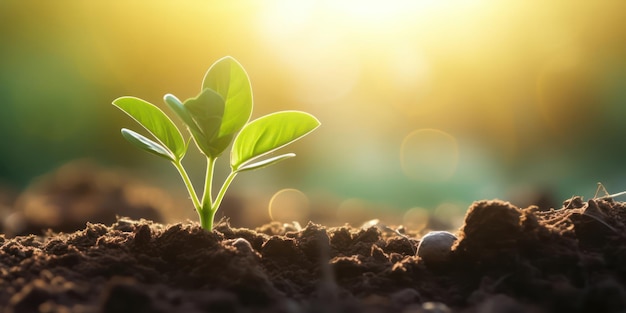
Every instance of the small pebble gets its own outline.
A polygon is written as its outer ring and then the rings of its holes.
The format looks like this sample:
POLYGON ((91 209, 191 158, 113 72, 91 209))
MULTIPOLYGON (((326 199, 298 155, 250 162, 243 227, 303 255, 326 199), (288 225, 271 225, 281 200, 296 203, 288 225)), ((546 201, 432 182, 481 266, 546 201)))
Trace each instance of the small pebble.
POLYGON ((245 253, 252 253, 254 250, 251 245, 250 242, 245 239, 240 237, 235 239, 226 240, 225 243, 234 247, 240 252, 245 253))
POLYGON ((431 231, 422 238, 418 246, 417 255, 427 264, 431 263, 445 262, 448 258, 452 247, 457 238, 452 233, 445 231, 431 231))

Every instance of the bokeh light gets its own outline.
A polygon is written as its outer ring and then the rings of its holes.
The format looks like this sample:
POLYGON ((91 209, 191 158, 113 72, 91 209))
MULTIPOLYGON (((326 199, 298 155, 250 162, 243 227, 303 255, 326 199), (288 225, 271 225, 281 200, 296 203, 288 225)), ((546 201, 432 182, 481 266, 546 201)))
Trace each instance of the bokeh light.
POLYGON ((269 202, 269 213, 271 220, 290 223, 295 221, 305 225, 309 220, 308 219, 310 207, 310 203, 308 198, 302 191, 295 189, 282 189, 273 195, 269 202))

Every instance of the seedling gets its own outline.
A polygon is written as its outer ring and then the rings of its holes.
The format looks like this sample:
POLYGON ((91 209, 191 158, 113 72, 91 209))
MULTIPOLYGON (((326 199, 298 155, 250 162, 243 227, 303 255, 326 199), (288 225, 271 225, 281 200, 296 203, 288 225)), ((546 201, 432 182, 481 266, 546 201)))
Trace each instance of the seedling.
POLYGON ((199 216, 201 226, 208 230, 212 230, 214 217, 228 188, 237 174, 265 167, 296 156, 292 153, 259 159, 301 138, 316 129, 321 124, 313 115, 299 111, 283 111, 272 113, 249 122, 253 105, 252 92, 248 75, 240 64, 233 57, 224 57, 213 64, 204 77, 200 93, 195 97, 182 102, 172 94, 165 94, 164 100, 168 107, 178 116, 189 132, 198 149, 207 158, 206 176, 202 198, 199 197, 182 163, 188 148, 190 139, 186 139, 168 116, 156 106, 139 98, 127 96, 114 99, 113 104, 130 116, 146 129, 157 141, 150 139, 134 131, 124 128, 120 129, 123 137, 137 147, 171 162, 179 172, 199 216), (215 163, 231 143, 230 160, 230 172, 214 198, 212 194, 214 170, 215 163))

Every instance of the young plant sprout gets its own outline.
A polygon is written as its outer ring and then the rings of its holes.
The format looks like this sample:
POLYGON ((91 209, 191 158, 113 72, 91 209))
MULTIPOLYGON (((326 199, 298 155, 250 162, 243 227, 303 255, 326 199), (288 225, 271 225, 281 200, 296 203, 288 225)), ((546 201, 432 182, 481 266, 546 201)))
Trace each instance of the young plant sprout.
POLYGON ((321 124, 313 115, 299 111, 284 111, 272 113, 249 122, 253 105, 251 88, 248 75, 240 64, 233 57, 224 57, 213 64, 207 72, 203 80, 201 92, 195 97, 182 102, 172 94, 165 94, 164 100, 171 110, 179 117, 190 133, 197 147, 207 159, 206 178, 202 198, 199 198, 182 163, 189 145, 189 139, 185 139, 179 130, 168 116, 156 106, 139 98, 127 96, 114 99, 113 104, 130 116, 146 129, 157 141, 150 139, 134 131, 125 128, 121 130, 123 137, 138 148, 168 160, 173 164, 180 174, 198 214, 201 226, 208 231, 212 229, 215 214, 219 207, 226 191, 238 173, 262 168, 295 156, 292 152, 259 160, 259 159, 301 138, 316 129, 321 124), (231 143, 230 160, 231 170, 214 199, 212 193, 214 168, 216 161, 231 143))

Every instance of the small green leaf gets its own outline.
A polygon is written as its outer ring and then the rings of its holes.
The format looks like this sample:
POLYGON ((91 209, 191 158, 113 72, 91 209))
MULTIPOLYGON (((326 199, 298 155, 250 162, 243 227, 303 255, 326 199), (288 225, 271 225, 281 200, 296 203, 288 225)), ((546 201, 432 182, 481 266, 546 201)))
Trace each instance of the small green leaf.
POLYGON ((172 109, 188 128, 191 128, 198 132, 201 132, 199 127, 194 121, 191 115, 180 100, 172 94, 166 94, 164 97, 164 102, 172 109))
POLYGON ((237 170, 237 172, 241 172, 254 170, 266 167, 277 163, 289 158, 295 157, 297 155, 294 153, 289 153, 270 158, 257 162, 251 164, 247 164, 241 167, 237 170))
POLYGON ((199 149, 201 151, 206 155, 210 155, 211 149, 209 145, 209 141, 204 135, 199 127, 193 119, 191 115, 187 109, 180 100, 173 95, 169 94, 164 95, 164 100, 169 107, 176 113, 183 122, 190 132, 194 141, 199 149))
POLYGON ((225 107, 224 98, 213 90, 206 88, 195 98, 189 99, 185 101, 184 106, 189 113, 195 124, 199 130, 200 134, 192 131, 194 139, 205 155, 215 158, 221 155, 232 141, 233 135, 220 135, 220 127, 222 124, 222 119, 225 107))
POLYGON ((154 136, 164 147, 168 149, 171 155, 177 160, 182 159, 186 151, 186 147, 185 142, 180 132, 171 120, 156 106, 144 100, 134 97, 121 97, 114 100, 113 104, 130 116, 134 119, 154 136))
POLYGON ((122 128, 121 132, 123 137, 132 144, 139 148, 148 152, 167 159, 171 161, 175 161, 174 155, 167 149, 161 145, 151 140, 140 134, 126 128, 122 128))
POLYGON ((206 138, 210 140, 218 136, 225 108, 225 103, 221 95, 210 89, 204 89, 197 97, 189 99, 184 102, 184 106, 190 114, 195 123, 199 128, 206 138))
POLYGON ((183 103, 173 95, 169 94, 164 97, 166 103, 180 118, 188 128, 199 149, 207 156, 214 158, 219 157, 232 141, 234 134, 219 136, 219 132, 224 111, 224 100, 220 95, 211 89, 204 89, 196 98, 192 98, 187 100, 183 103))
POLYGON ((270 114, 257 119, 251 122, 244 127, 235 139, 231 153, 231 166, 234 170, 238 170, 246 163, 256 158, 276 150, 290 143, 295 141, 311 132, 319 126, 320 122, 313 116, 307 113, 298 111, 283 111, 270 114))
POLYGON ((249 119, 251 115, 253 103, 252 91, 248 75, 244 69, 234 58, 227 56, 217 61, 209 68, 203 80, 202 89, 211 89, 217 92, 224 99, 225 103, 222 122, 219 131, 219 137, 233 135, 242 129, 249 119))

